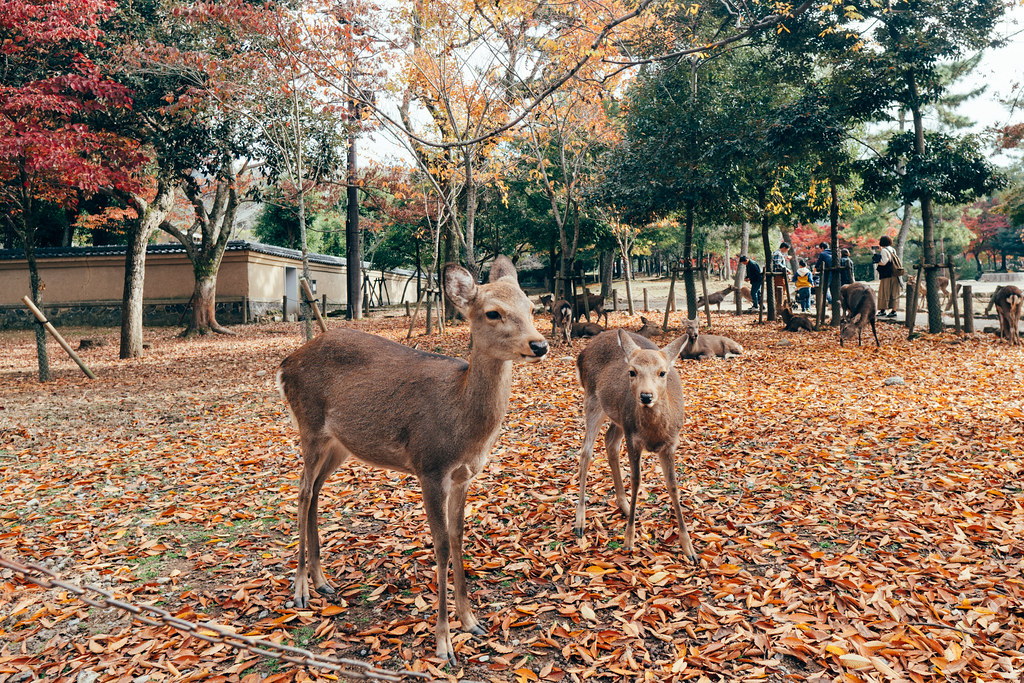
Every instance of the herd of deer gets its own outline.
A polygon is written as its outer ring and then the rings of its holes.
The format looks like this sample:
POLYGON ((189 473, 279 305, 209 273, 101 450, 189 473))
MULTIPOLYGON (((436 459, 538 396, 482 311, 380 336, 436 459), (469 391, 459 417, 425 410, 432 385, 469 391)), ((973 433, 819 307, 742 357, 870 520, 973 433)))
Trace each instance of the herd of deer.
MULTIPOLYGON (((519 286, 515 265, 503 255, 495 261, 486 284, 478 284, 466 269, 451 263, 444 268, 444 292, 469 323, 472 341, 469 361, 420 351, 377 336, 351 329, 335 329, 306 343, 283 361, 276 377, 299 433, 303 463, 298 500, 298 548, 294 592, 295 608, 307 608, 312 590, 329 598, 337 594, 325 578, 321 562, 317 510, 320 491, 330 474, 352 457, 371 465, 415 475, 419 481, 437 565, 438 613, 436 631, 436 657, 456 663, 448 619, 448 565, 453 567, 455 609, 463 629, 480 636, 486 632, 469 603, 463 559, 464 512, 469 483, 483 470, 509 405, 513 362, 540 362, 549 352, 548 342, 533 325, 533 305, 519 286)), ((690 320, 682 335, 660 348, 644 335, 622 329, 600 331, 576 359, 577 373, 584 392, 585 439, 579 462, 579 489, 574 532, 583 535, 586 509, 586 478, 596 437, 604 422, 611 422, 604 439, 618 506, 627 518, 624 548, 629 552, 634 543, 642 451, 656 452, 668 487, 683 552, 693 563, 698 560, 683 519, 673 461, 684 419, 684 390, 673 361, 680 356, 694 358, 742 353, 742 347, 727 338, 700 334, 697 321, 690 320), (623 441, 629 458, 631 494, 626 500, 619 461, 623 441)), ((851 339, 870 323, 874 332, 874 295, 868 287, 854 284, 843 287, 844 321, 840 339, 851 339)), ((572 333, 573 307, 566 302, 549 302, 558 336, 567 340, 572 333)), ((1001 313, 1007 305, 1020 316, 1021 292, 1013 286, 995 304, 1001 313)), ((602 299, 586 301, 592 311, 607 318, 602 299)))

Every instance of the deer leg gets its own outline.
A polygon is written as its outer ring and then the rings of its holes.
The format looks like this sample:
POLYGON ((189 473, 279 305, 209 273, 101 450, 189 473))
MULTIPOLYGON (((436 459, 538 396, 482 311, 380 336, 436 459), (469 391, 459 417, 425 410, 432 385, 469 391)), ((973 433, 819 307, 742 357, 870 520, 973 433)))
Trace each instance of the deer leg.
POLYGON ((605 435, 605 448, 613 482, 616 501, 618 508, 623 514, 628 516, 630 508, 625 496, 620 461, 620 454, 624 432, 622 428, 614 423, 611 423, 605 435))
POLYGON ((308 518, 307 523, 308 537, 307 541, 309 558, 309 575, 315 590, 323 596, 333 596, 337 593, 329 584, 324 576, 321 562, 320 547, 318 531, 318 499, 323 486, 328 477, 350 457, 351 453, 337 442, 327 445, 325 451, 329 456, 321 464, 315 475, 309 507, 307 513, 308 518))
POLYGON ((624 549, 628 552, 633 551, 635 536, 635 522, 640 479, 640 463, 642 452, 631 440, 627 440, 627 453, 629 457, 631 473, 631 494, 630 509, 627 522, 624 545, 624 549))
POLYGON ((453 471, 451 491, 448 498, 448 534, 452 556, 453 582, 456 611, 462 623, 463 630, 479 635, 485 635, 487 631, 479 625, 479 621, 473 613, 468 596, 463 556, 463 540, 466 496, 469 484, 473 476, 468 467, 462 466, 453 471))
POLYGON ((660 465, 665 479, 676 519, 680 540, 684 553, 692 562, 697 563, 697 556, 694 550, 682 515, 675 469, 674 464, 674 454, 676 443, 658 452, 660 465))
POLYGON ((438 606, 436 628, 436 656, 454 666, 456 661, 448 623, 447 584, 450 555, 450 545, 446 515, 448 505, 449 491, 444 481, 422 478, 421 485, 425 510, 434 547, 437 567, 438 606))
POLYGON ((876 347, 880 348, 880 343, 877 336, 876 325, 873 317, 870 322, 872 329, 873 335, 876 341, 876 347))
POLYGON ((580 452, 579 469, 579 492, 574 527, 574 532, 577 537, 582 537, 585 523, 586 501, 586 485, 587 473, 592 457, 594 443, 601 424, 604 418, 604 414, 597 397, 589 394, 584 398, 585 439, 583 447, 580 452))

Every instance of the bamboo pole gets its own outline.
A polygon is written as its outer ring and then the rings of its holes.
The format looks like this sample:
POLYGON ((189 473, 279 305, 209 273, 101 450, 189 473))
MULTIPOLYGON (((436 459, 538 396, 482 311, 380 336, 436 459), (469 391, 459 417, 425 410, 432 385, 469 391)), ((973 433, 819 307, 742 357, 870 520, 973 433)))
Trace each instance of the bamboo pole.
POLYGON ((70 357, 82 370, 87 377, 91 379, 97 379, 96 375, 86 365, 54 327, 46 318, 42 311, 37 308, 29 296, 25 295, 22 300, 43 327, 51 334, 70 357))
POLYGON ((305 277, 301 277, 299 280, 303 293, 307 300, 307 303, 313 311, 317 322, 322 332, 327 332, 327 328, 318 306, 317 302, 305 277))
POLYGON ((663 324, 662 328, 664 332, 668 331, 669 314, 670 310, 674 310, 675 292, 675 286, 678 270, 677 268, 672 268, 670 286, 665 312, 663 324))
POLYGON ((950 300, 953 308, 955 333, 959 335, 962 331, 959 312, 959 307, 956 294, 957 290, 956 275, 951 256, 947 260, 947 267, 949 274, 950 300))
POLYGON ((707 319, 708 329, 711 329, 712 325, 711 320, 710 305, 708 299, 708 292, 705 271, 702 263, 700 270, 702 291, 704 298, 704 304, 707 319))

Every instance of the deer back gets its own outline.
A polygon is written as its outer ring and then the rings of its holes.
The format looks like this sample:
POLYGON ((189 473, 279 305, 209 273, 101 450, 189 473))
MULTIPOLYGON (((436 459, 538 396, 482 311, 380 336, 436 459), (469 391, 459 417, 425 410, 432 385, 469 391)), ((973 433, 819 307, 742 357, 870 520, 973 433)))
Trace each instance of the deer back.
POLYGON ((445 268, 445 292, 470 322, 473 346, 470 362, 416 350, 375 335, 349 329, 335 329, 306 343, 283 361, 277 376, 305 445, 321 439, 335 440, 360 460, 381 467, 419 474, 448 467, 464 453, 485 454, 496 436, 507 409, 511 388, 511 365, 513 360, 540 360, 547 351, 547 343, 532 324, 532 305, 518 285, 511 262, 495 263, 489 284, 477 285, 466 269, 450 264, 445 268))

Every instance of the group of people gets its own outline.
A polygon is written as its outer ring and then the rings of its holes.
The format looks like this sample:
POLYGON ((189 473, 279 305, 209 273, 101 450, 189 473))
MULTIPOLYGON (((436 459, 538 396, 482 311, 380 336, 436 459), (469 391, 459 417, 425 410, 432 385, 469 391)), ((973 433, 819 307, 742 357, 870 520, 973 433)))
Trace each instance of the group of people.
MULTIPOLYGON (((795 285, 796 295, 796 302, 804 312, 809 311, 812 304, 812 291, 819 281, 833 265, 833 252, 826 242, 819 243, 820 251, 812 269, 805 259, 799 259, 795 269, 791 268, 790 244, 784 240, 772 255, 773 287, 778 288, 786 288, 786 278, 791 278, 795 285)), ((746 270, 745 279, 750 285, 752 304, 750 311, 757 311, 761 305, 764 282, 764 272, 759 263, 744 254, 740 259, 746 270)), ((847 284, 853 281, 852 263, 848 248, 840 251, 839 265, 841 284, 847 284)), ((831 302, 831 295, 827 291, 826 295, 831 302)))

